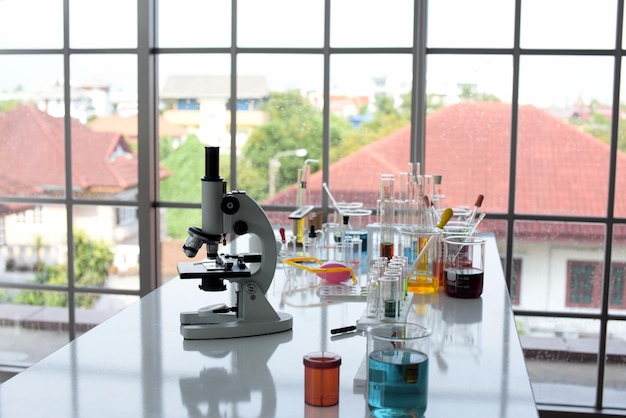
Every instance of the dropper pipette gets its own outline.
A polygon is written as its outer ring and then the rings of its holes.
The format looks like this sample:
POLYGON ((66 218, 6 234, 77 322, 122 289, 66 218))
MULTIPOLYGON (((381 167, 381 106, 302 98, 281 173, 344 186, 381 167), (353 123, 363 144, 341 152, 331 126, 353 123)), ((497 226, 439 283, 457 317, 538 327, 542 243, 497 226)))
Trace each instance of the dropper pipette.
MULTIPOLYGON (((431 235, 428 239, 410 267, 408 271, 410 273, 416 269, 419 261, 426 253, 435 242, 437 238, 437 235, 431 235)), ((453 215, 453 210, 450 208, 446 208, 443 212, 440 220, 437 225, 437 229, 442 230, 453 215)))
MULTIPOLYGON (((476 221, 472 227, 466 235, 466 237, 470 237, 473 236, 473 235, 481 221, 485 218, 486 214, 486 212, 482 212, 479 216, 476 221)), ((454 258, 458 257, 462 249, 462 247, 460 247, 457 251, 454 256, 454 258)))
POLYGON ((472 211, 468 217, 465 224, 469 225, 472 223, 478 211, 482 204, 485 195, 479 194, 476 201, 475 202, 474 207, 472 211))
POLYGON ((441 216, 438 212, 433 202, 431 202, 428 196, 424 194, 424 202, 426 207, 432 214, 435 221, 438 222, 441 220, 441 216))

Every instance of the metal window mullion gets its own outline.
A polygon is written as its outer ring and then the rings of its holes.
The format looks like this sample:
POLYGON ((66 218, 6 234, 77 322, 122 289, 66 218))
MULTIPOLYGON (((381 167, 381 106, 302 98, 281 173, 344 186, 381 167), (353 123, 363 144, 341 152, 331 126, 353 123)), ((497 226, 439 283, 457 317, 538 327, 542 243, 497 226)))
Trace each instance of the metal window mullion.
POLYGON ((231 64, 230 73, 230 116, 230 149, 229 153, 230 157, 230 189, 238 189, 237 172, 237 95, 237 81, 238 67, 237 63, 238 51, 237 31, 238 25, 237 26, 238 7, 237 0, 232 0, 231 19, 231 46, 229 51, 231 64))
MULTIPOLYGON (((514 272, 514 236, 515 214, 516 174, 517 150, 517 134, 519 126, 519 88, 520 66, 521 50, 520 46, 521 16, 521 0, 516 0, 515 5, 514 44, 512 57, 513 63, 511 109, 511 127, 510 150, 508 200, 507 216, 506 253, 505 277, 507 288, 510 288, 512 279, 514 272)), ((519 278, 521 283, 521 268, 519 278)))
POLYGON ((606 368, 607 343, 610 300, 610 281, 612 269, 612 250, 614 219, 614 207, 616 187, 618 136, 619 131, 620 95, 622 60, 622 43, 624 0, 618 0, 616 14, 616 32, 614 56, 614 67, 612 107, 612 116, 610 150, 607 209, 606 233, 604 255, 604 263, 601 300, 599 343, 597 365, 598 363, 595 409, 602 409, 604 401, 604 380, 606 368))
POLYGON ((159 251, 160 242, 158 209, 154 203, 158 198, 158 185, 159 175, 157 127, 156 117, 157 101, 156 59, 152 51, 156 41, 156 21, 155 0, 138 0, 137 78, 138 84, 138 192, 137 200, 139 217, 139 246, 141 250, 139 256, 140 269, 139 280, 141 295, 145 295, 160 284, 159 251))
POLYGON ((414 28, 412 54, 413 62, 411 119, 411 128, 410 157, 409 162, 414 164, 418 162, 422 164, 422 170, 425 165, 425 151, 426 97, 426 55, 428 10, 428 0, 423 0, 414 2, 414 28))
MULTIPOLYGON (((330 184, 330 131, 330 58, 330 38, 331 0, 325 0, 324 5, 324 37, 322 53, 323 55, 323 104, 322 114, 323 118, 322 145, 322 174, 323 182, 330 184)), ((322 212, 323 222, 327 222, 329 211, 329 199, 326 193, 322 193, 322 212)))
POLYGON ((69 5, 69 0, 63 0, 63 12, 64 16, 63 25, 63 73, 64 83, 63 87, 64 95, 64 129, 65 177, 65 196, 66 218, 67 244, 67 269, 68 279, 67 283, 68 301, 68 319, 69 339, 72 340, 76 338, 76 320, 75 311, 76 307, 75 296, 75 280, 76 274, 74 266, 75 252, 73 226, 73 210, 74 212, 72 173, 72 143, 71 120, 71 86, 69 37, 70 33, 69 26, 70 22, 69 5))

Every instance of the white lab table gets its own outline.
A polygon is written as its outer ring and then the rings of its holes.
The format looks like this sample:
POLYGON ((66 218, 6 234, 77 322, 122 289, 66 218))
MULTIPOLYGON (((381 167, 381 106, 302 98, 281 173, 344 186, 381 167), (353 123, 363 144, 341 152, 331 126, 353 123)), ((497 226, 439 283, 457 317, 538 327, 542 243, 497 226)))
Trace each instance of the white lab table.
MULTIPOLYGON (((284 296, 285 275, 281 265, 267 294, 276 310, 293 314, 293 330, 278 334, 222 340, 184 340, 180 333, 179 313, 217 302, 231 303, 231 292, 206 293, 197 289, 199 281, 174 279, 136 303, 0 386, 0 418, 27 417, 89 417, 290 417, 364 417, 368 415, 365 397, 359 384, 366 347, 365 337, 358 335, 331 340, 330 329, 355 324, 365 308, 362 301, 321 301, 314 289, 300 288, 284 296), (342 356, 340 398, 338 406, 319 408, 305 405, 303 355, 315 351, 332 351, 342 356)), ((480 299, 468 300, 453 299, 441 294, 430 296, 415 296, 409 319, 431 327, 428 407, 425 417, 538 417, 494 239, 488 240, 484 294, 480 299)))

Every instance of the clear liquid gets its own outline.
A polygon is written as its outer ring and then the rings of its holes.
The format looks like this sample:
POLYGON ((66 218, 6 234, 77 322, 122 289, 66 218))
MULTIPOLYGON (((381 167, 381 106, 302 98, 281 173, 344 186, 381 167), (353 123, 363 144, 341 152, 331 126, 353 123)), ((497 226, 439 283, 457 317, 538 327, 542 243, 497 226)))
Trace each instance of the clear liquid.
POLYGON ((427 405, 428 373, 428 355, 415 350, 400 349, 381 351, 375 351, 371 353, 369 358, 368 397, 368 404, 370 412, 374 417, 419 417, 425 412, 427 405))

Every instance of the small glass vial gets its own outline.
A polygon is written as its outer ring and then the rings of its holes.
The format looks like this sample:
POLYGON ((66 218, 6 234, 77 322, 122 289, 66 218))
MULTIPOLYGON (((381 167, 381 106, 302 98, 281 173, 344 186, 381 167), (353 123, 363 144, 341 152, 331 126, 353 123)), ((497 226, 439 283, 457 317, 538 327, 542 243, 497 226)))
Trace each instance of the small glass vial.
POLYGON ((385 320, 396 320, 399 316, 401 308, 400 306, 403 298, 402 283, 400 279, 401 275, 401 267, 388 267, 381 278, 379 280, 379 300, 378 319, 385 320))
POLYGON ((339 373, 341 362, 341 357, 337 354, 329 352, 316 352, 307 354, 303 357, 303 361, 305 369, 305 403, 314 406, 332 406, 338 404, 339 400, 339 373))

